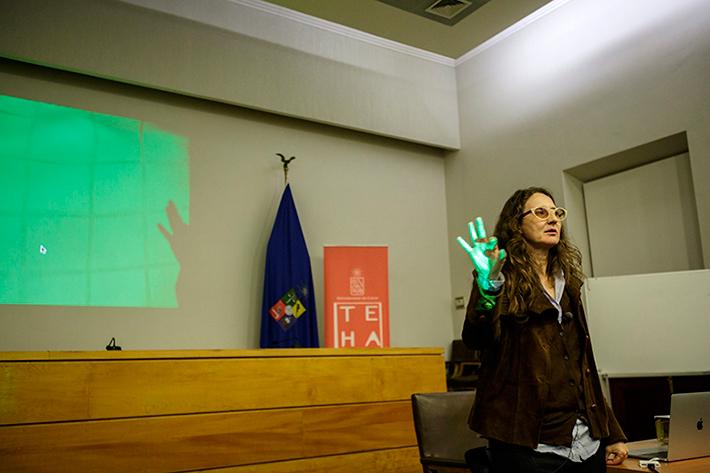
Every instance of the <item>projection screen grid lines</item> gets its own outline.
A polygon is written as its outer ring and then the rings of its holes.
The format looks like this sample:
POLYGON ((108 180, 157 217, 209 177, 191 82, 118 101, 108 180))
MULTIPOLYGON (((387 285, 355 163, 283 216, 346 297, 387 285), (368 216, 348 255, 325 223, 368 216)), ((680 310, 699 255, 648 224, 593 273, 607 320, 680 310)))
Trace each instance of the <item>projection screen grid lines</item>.
POLYGON ((165 212, 169 202, 173 202, 186 224, 189 220, 189 157, 187 140, 139 120, 114 116, 0 95, 0 280, 0 303, 81 306, 136 307, 177 307, 176 286, 180 265, 157 224, 170 228, 165 212))

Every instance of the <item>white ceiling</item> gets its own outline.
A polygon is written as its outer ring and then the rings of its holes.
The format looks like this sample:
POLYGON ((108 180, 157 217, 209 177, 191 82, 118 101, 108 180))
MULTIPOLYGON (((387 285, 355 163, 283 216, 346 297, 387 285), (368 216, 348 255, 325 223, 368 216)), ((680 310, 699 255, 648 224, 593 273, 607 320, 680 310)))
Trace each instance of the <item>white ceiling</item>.
POLYGON ((552 0, 491 0, 464 18, 453 26, 448 26, 412 13, 404 11, 376 0, 265 0, 269 3, 390 40, 450 58, 457 59, 472 49, 549 3, 552 0))

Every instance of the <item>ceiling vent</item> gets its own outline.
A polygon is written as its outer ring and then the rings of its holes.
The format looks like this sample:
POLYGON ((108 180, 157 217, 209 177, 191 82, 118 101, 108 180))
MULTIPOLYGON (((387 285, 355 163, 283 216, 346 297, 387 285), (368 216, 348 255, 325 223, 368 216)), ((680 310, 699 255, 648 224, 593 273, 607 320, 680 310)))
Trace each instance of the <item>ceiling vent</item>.
POLYGON ((491 0, 378 0, 381 2, 391 6, 417 15, 449 26, 454 25, 473 12, 491 0))
POLYGON ((449 20, 452 19, 461 13, 471 5, 471 1, 465 0, 437 0, 428 7, 425 11, 432 14, 440 16, 449 20))

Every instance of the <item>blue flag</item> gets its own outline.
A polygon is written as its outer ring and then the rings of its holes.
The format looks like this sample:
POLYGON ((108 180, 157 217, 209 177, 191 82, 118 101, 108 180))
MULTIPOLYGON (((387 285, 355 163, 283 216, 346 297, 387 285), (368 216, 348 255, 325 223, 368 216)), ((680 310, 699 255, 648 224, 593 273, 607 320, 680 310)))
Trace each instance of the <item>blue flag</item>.
POLYGON ((283 193, 267 247, 262 307, 260 347, 265 348, 302 347, 319 347, 315 299, 309 255, 289 185, 287 185, 283 193))

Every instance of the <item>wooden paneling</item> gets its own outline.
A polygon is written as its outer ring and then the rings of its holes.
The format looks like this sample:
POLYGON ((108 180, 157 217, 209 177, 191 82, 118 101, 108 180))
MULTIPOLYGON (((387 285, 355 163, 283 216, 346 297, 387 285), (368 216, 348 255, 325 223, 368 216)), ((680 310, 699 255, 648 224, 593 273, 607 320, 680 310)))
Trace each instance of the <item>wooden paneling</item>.
POLYGON ((149 352, 93 355, 89 353, 0 354, 0 472, 121 471, 163 472, 223 468, 241 471, 420 472, 409 396, 414 392, 446 391, 442 350, 346 350, 338 352, 309 350, 280 350, 281 356, 274 356, 274 350, 258 350, 155 353, 152 359, 149 352))
POLYGON ((364 473, 421 473, 422 469, 419 459, 418 447, 407 447, 407 448, 383 450, 297 460, 223 468, 212 470, 211 473, 349 473, 353 472, 364 473))
POLYGON ((329 357, 193 359, 98 361, 0 362, 0 424, 7 424, 175 414, 185 412, 210 412, 356 402, 371 402, 404 399, 413 391, 440 391, 444 363, 436 357, 384 355, 365 359, 345 356, 329 357))
POLYGON ((130 419, 12 426, 0 429, 0 466, 0 472, 64 471, 62 465, 72 464, 75 471, 125 472, 130 471, 174 471, 187 469, 210 468, 340 454, 350 452, 407 447, 417 443, 412 428, 411 403, 404 401, 385 403, 253 411, 221 414, 201 414, 130 419))

